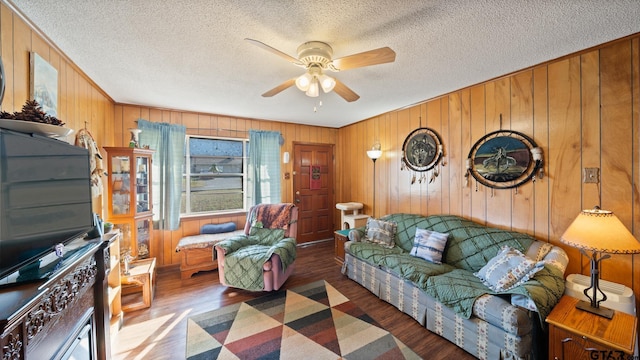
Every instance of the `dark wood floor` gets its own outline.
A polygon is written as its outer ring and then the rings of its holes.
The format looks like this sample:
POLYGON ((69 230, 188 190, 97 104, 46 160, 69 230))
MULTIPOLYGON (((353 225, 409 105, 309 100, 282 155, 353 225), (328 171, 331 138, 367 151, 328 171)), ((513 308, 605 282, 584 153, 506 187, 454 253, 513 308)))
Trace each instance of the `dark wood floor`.
MULTIPOLYGON (((189 279, 183 281, 177 268, 158 270, 156 290, 151 308, 125 314, 124 326, 112 339, 112 359, 185 359, 186 335, 186 321, 190 316, 260 296, 263 293, 255 293, 225 287, 219 284, 217 271, 203 272, 194 275, 189 279)), ((463 360, 475 358, 443 338, 431 333, 410 317, 401 312, 391 305, 377 298, 367 290, 340 273, 340 266, 334 261, 333 240, 299 248, 296 271, 285 283, 285 288, 295 287, 318 280, 324 279, 361 308, 381 325, 422 357, 428 359, 452 359, 463 360)))

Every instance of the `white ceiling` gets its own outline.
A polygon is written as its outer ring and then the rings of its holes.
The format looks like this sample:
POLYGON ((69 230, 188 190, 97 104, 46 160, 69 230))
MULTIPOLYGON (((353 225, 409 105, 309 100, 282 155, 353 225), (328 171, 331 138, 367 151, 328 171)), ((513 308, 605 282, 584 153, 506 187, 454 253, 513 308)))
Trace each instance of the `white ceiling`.
POLYGON ((339 127, 435 97, 455 90, 640 31, 640 0, 355 0, 351 1, 253 0, 2 0, 12 3, 52 40, 55 44, 116 102, 189 111, 335 127, 339 127), (250 44, 244 38, 254 38, 296 58, 298 45, 313 40, 329 42, 337 58, 385 46, 391 47, 397 53, 396 62, 339 72, 332 74, 362 97, 350 104, 333 92, 312 99, 293 87, 269 99, 260 95, 286 80, 302 74, 304 70, 271 53, 250 44))

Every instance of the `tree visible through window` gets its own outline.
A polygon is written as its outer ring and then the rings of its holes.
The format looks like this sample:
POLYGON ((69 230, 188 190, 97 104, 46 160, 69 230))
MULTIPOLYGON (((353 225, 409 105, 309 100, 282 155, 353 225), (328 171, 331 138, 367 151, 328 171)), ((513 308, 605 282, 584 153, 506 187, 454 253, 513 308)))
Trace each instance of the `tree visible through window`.
POLYGON ((248 140, 241 140, 187 135, 185 154, 185 167, 183 171, 183 189, 181 205, 181 215, 193 215, 201 213, 236 211, 245 210, 247 202, 246 197, 246 158, 248 151, 248 140))

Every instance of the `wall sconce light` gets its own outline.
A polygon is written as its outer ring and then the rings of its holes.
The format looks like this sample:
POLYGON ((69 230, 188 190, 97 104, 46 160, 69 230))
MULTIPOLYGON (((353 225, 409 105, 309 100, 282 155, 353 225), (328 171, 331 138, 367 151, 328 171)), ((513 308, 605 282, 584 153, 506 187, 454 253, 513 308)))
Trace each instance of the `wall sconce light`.
POLYGON ((282 161, 284 164, 288 164, 290 161, 290 153, 288 152, 284 152, 283 155, 282 161))
POLYGON ((382 154, 380 142, 376 141, 373 145, 371 149, 367 151, 367 155, 373 162, 373 216, 375 219, 375 199, 376 179, 375 168, 376 160, 381 157, 382 154))

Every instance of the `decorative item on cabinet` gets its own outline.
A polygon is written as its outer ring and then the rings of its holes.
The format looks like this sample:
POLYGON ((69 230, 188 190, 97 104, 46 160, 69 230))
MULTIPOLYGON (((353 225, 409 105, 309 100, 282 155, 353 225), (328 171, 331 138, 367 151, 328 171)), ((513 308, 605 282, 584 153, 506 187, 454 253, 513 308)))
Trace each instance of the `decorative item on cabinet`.
POLYGON ((131 133, 131 138, 129 143, 129 147, 132 148, 139 148, 139 135, 142 131, 141 129, 133 128, 129 129, 129 130, 131 133))
POLYGON ((152 176, 151 171, 151 161, 154 150, 124 147, 106 147, 109 178, 108 203, 108 221, 114 224, 114 229, 118 229, 122 232, 120 247, 121 261, 125 259, 144 259, 150 256, 150 248, 153 226, 152 198, 151 187, 152 176))

